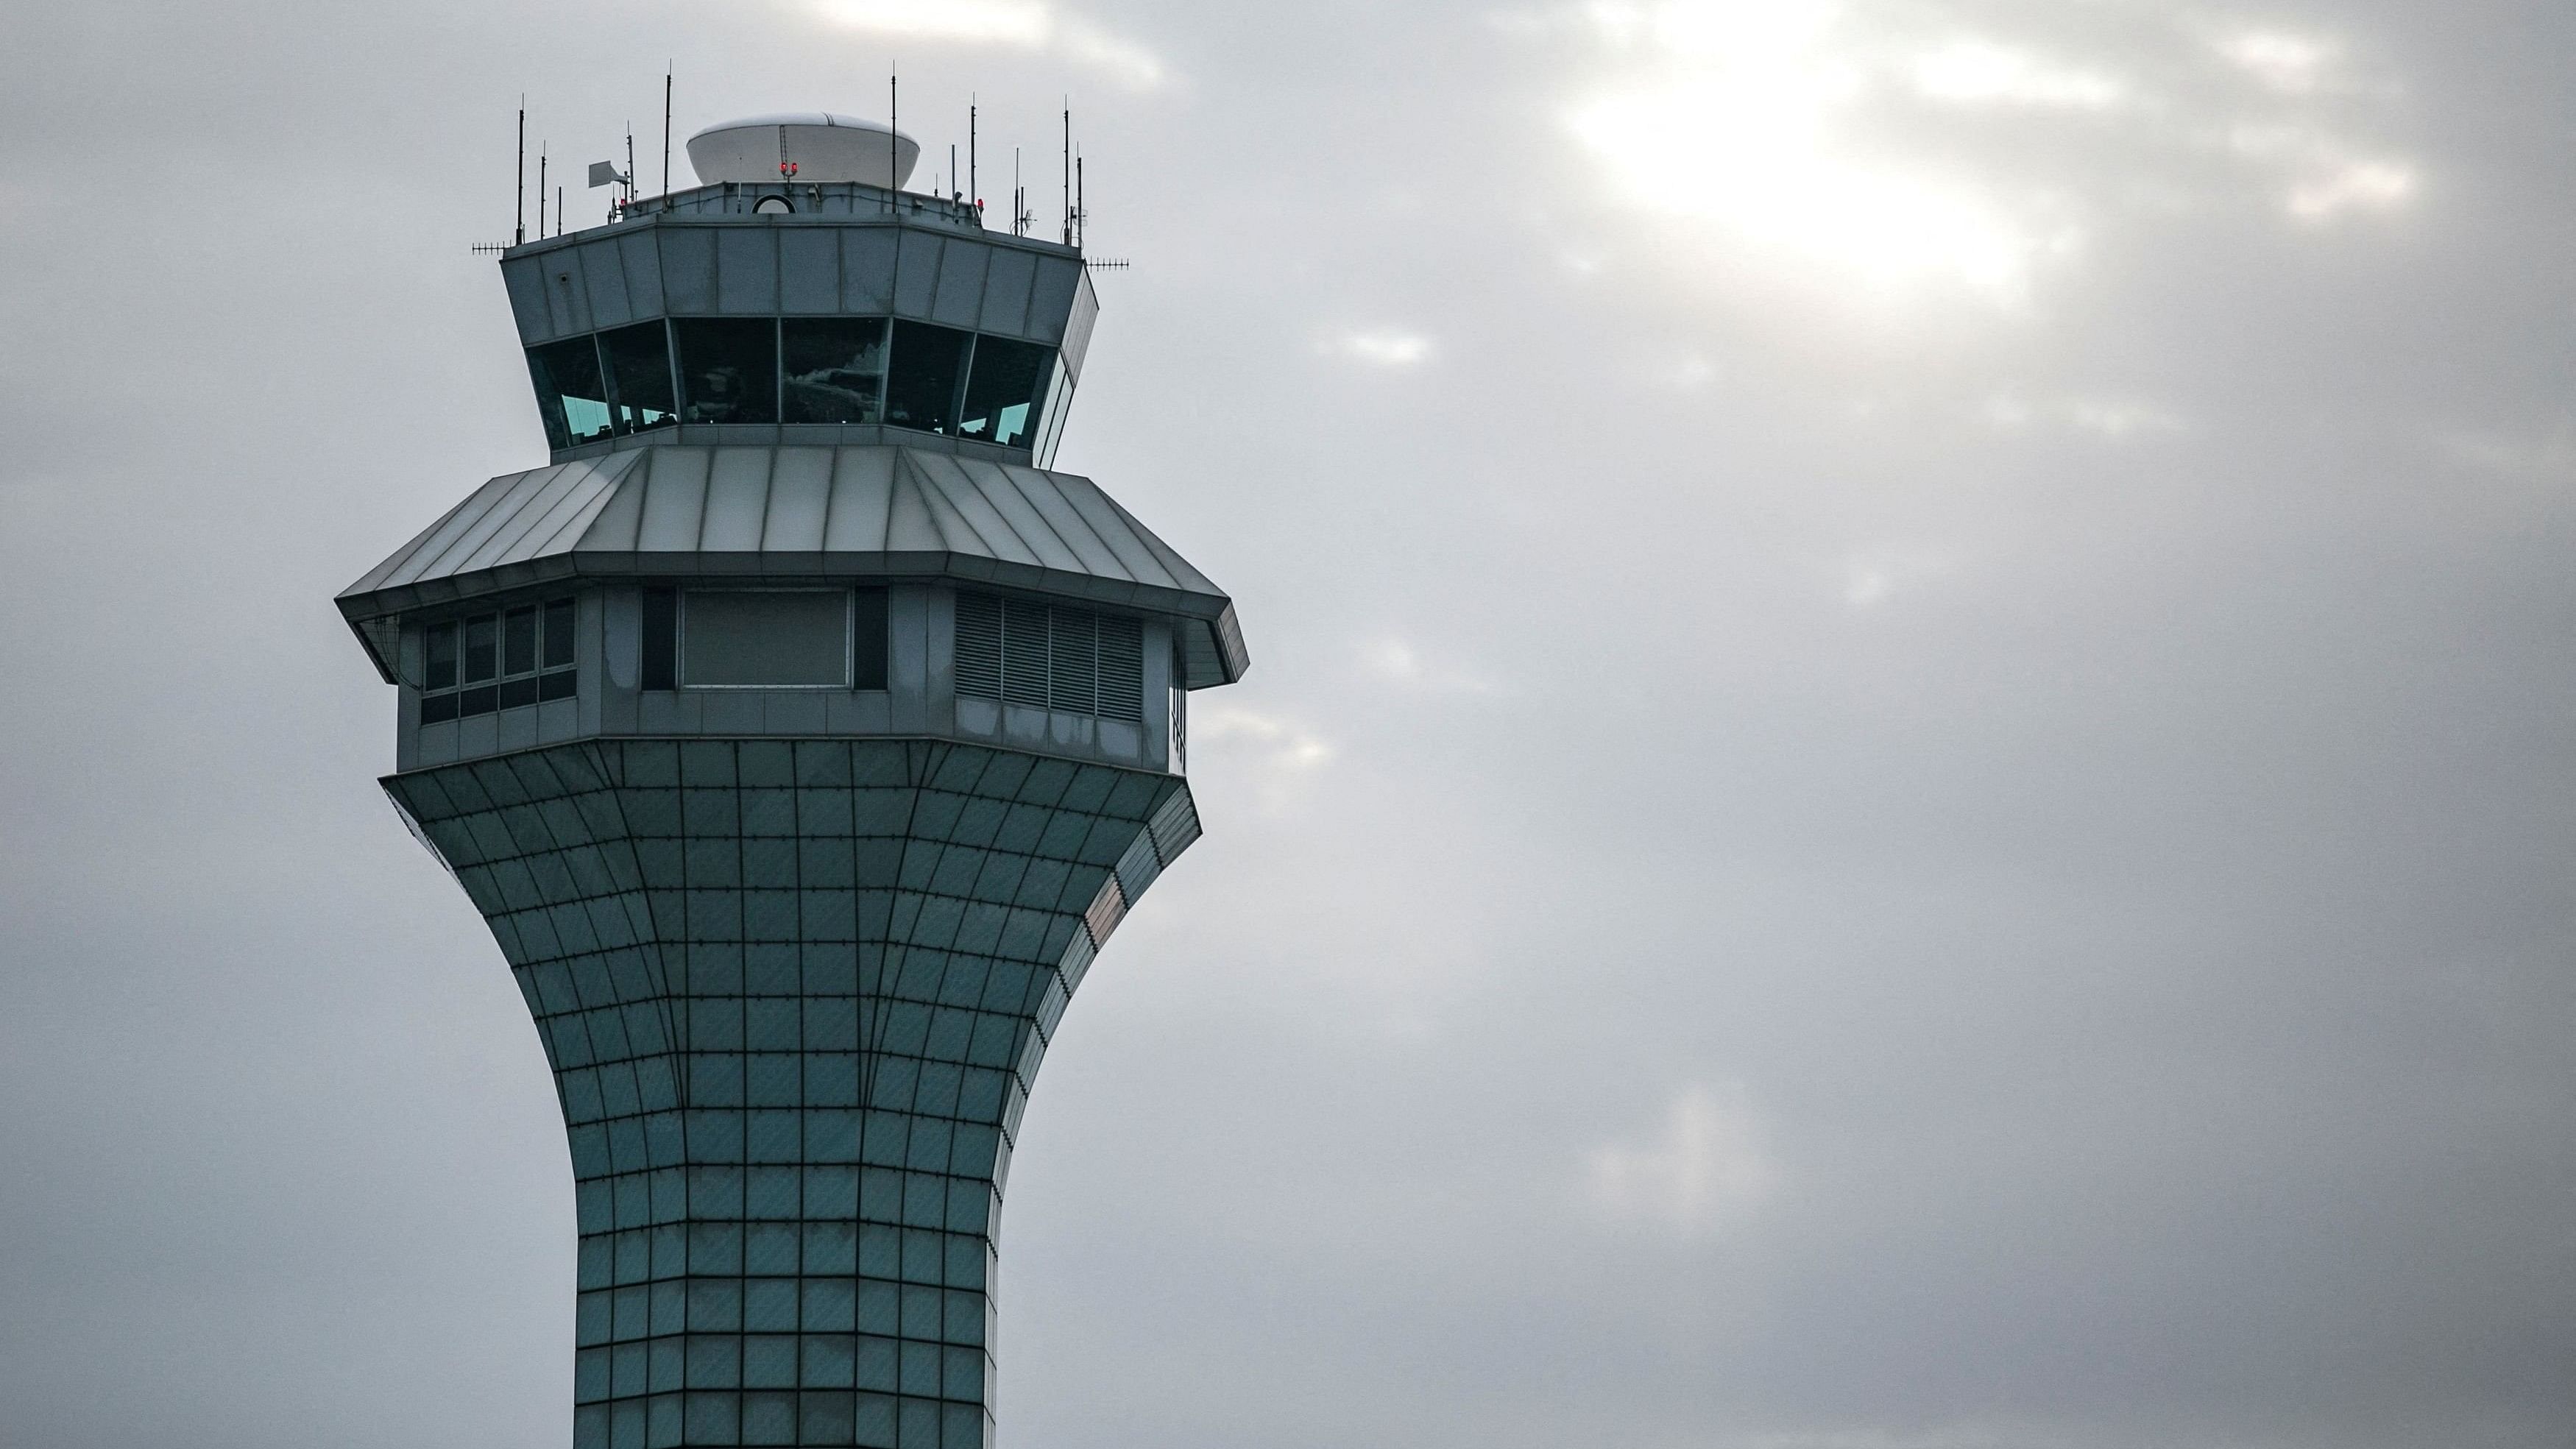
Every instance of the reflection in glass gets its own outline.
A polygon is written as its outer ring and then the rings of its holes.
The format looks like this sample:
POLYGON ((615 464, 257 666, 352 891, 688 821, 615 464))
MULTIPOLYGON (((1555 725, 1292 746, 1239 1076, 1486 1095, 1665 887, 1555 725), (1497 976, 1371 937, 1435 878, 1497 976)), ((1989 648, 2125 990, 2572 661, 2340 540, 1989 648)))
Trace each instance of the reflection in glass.
POLYGON ((503 656, 503 673, 513 675, 532 672, 536 669, 537 612, 533 607, 511 610, 505 617, 503 656))
POLYGON ((451 622, 430 626, 426 632, 426 671, 424 688, 428 690, 452 689, 457 683, 457 625, 451 622))
POLYGON ((1036 412, 1052 351, 1040 345, 986 336, 977 338, 958 435, 1019 447, 1029 446, 1036 412))
POLYGON ((957 393, 972 333, 920 322, 895 322, 885 418, 888 424, 933 432, 949 432, 953 428, 957 393))
POLYGON ((611 392, 615 427, 621 435, 671 425, 677 420, 668 346, 663 324, 657 321, 600 333, 599 344, 611 392))
POLYGON ((608 436, 611 431, 611 416, 602 382, 597 352, 589 336, 544 345, 529 351, 532 376, 551 448, 561 449, 608 436))
POLYGON ((478 682, 492 679, 496 672, 496 619, 488 615, 470 619, 464 627, 463 678, 468 682, 478 682))
POLYGON ((790 423, 876 423, 880 421, 885 359, 886 320, 879 318, 788 318, 782 322, 782 350, 784 377, 784 420, 790 423))
POLYGON ((543 663, 548 670, 575 663, 574 640, 574 600, 562 599, 549 602, 545 607, 543 625, 543 663))
POLYGON ((672 321, 682 387, 681 414, 685 422, 774 424, 778 421, 776 323, 770 319, 681 319, 672 321))

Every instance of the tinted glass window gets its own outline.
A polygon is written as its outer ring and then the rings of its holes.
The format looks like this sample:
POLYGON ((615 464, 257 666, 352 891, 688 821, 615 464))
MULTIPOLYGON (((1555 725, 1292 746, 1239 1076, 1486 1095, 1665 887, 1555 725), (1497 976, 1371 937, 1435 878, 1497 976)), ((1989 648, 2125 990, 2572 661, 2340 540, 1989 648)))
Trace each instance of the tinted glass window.
POLYGON ((426 632, 426 674, 424 688, 431 690, 451 689, 457 684, 457 626, 452 622, 430 626, 426 632))
POLYGON ((682 682, 692 686, 846 686, 848 682, 848 595, 840 591, 698 591, 687 594, 682 619, 682 682))
POLYGON ((608 436, 611 430, 610 411, 603 386, 597 353, 590 337, 581 337, 529 350, 532 376, 551 447, 562 448, 608 436))
POLYGON ((532 673, 537 668, 537 611, 531 608, 510 611, 504 618, 504 674, 532 673))
POLYGON ((1030 446, 1051 350, 1039 345, 991 337, 978 337, 973 353, 972 370, 958 434, 1018 447, 1030 446))
POLYGON ((768 319, 683 319, 672 322, 682 388, 681 414, 684 421, 695 423, 774 423, 778 421, 776 323, 768 319))
POLYGON ((933 432, 949 432, 953 429, 958 388, 972 337, 970 333, 924 323, 900 321, 894 322, 885 418, 889 424, 933 432))
POLYGON ((677 592, 667 589, 646 589, 643 595, 641 688, 648 690, 669 690, 676 686, 677 592))
POLYGON ((887 688, 888 592, 882 589, 856 590, 853 617, 853 646, 851 652, 851 688, 873 690, 887 688))
POLYGON ((439 723, 576 695, 575 600, 564 597, 535 605, 429 625, 425 631, 426 670, 421 705, 421 723, 439 723))
POLYGON ((490 615, 470 619, 464 627, 463 676, 467 682, 476 682, 492 679, 496 672, 496 619, 490 615))
POLYGON ((782 351, 784 374, 784 420, 791 423, 879 423, 884 383, 886 321, 879 318, 792 318, 782 321, 782 351))
POLYGON ((663 323, 657 321, 599 334, 599 346, 607 374, 616 429, 622 434, 671 425, 677 420, 668 346, 663 323))
POLYGON ((573 664, 575 660, 574 621, 574 602, 569 599, 550 602, 545 606, 543 636, 543 660, 545 668, 552 669, 573 664))

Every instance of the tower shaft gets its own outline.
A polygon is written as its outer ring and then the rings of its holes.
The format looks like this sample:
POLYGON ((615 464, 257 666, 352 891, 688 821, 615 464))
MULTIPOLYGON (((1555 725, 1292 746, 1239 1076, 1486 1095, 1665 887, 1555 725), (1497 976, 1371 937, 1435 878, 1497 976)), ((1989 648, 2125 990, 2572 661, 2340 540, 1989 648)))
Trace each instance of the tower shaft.
POLYGON ((982 1449, 990 1436, 995 1232, 1012 1143, 1036 1067, 1068 998, 1126 907, 1199 832, 1189 793, 1180 778, 936 741, 811 740, 590 741, 389 777, 386 788, 453 869, 500 942, 542 1035, 569 1133, 580 1233, 575 1445, 819 1444, 982 1449))

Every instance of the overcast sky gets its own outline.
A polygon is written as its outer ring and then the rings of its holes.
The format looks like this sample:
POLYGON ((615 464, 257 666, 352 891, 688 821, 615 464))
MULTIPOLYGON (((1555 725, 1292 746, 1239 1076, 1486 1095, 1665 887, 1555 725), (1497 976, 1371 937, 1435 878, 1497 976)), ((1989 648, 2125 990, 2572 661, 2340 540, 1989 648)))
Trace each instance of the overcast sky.
POLYGON ((1559 1449, 2568 1449, 2576 1421, 2576 269, 2576 9, 2546 0, 1709 0, 1244 6, 1033 0, 242 6, 7 0, 0 108, 0 1441, 59 1449, 560 1449, 569 1437, 574 1224, 567 1152, 539 1045, 496 946, 382 798, 394 707, 329 598, 484 479, 545 457, 488 242, 507 239, 515 104, 559 177, 636 142, 656 188, 661 71, 676 58, 679 135, 739 113, 817 107, 882 118, 890 61, 930 179, 981 97, 981 191, 1004 206, 1014 144, 1050 228, 1062 96, 1084 149, 1105 312, 1058 466, 1091 476, 1237 597, 1255 670, 1194 704, 1193 783, 1210 833, 1130 917, 1046 1060, 1003 1217, 1000 1424, 1011 1449, 1559 1449))

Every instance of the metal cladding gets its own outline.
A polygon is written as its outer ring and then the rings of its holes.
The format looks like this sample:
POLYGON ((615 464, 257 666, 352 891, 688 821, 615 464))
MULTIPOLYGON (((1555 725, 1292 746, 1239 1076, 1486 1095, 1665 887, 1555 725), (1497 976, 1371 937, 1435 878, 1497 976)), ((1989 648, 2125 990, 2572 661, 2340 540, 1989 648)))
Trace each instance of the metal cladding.
POLYGON ((336 600, 399 701, 392 802, 481 910, 534 1015, 567 1126, 580 1232, 573 1441, 581 1449, 760 1444, 986 1449, 994 1435, 997 1224, 1023 1107, 1063 1009, 1128 909, 1201 831, 1185 773, 1187 692, 1239 679, 1249 662, 1229 597, 1086 478, 1048 469, 1095 310, 1078 253, 982 230, 973 208, 863 186, 722 184, 640 204, 611 225, 514 249, 502 259, 554 460, 488 481, 336 600))

